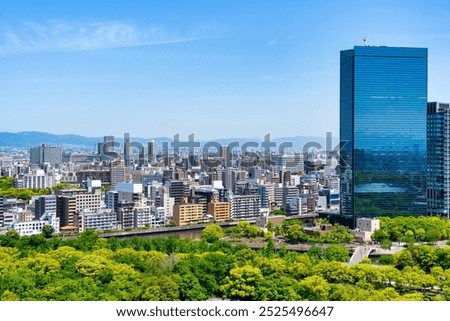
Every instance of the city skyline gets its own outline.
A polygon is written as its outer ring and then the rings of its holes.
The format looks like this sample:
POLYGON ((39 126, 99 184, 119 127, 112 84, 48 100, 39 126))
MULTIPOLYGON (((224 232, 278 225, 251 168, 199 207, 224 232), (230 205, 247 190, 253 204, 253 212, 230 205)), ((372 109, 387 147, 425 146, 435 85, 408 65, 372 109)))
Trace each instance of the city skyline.
POLYGON ((362 4, 356 1, 330 1, 325 4, 310 2, 285 2, 281 4, 266 2, 248 2, 242 3, 194 1, 173 3, 134 1, 123 4, 117 1, 55 4, 49 1, 17 1, 4 5, 0 13, 0 69, 2 118, 9 121, 3 123, 2 132, 43 131, 59 134, 75 133, 88 136, 119 135, 126 131, 140 137, 172 136, 177 133, 184 137, 192 133, 200 140, 221 137, 261 137, 270 132, 273 137, 306 135, 322 136, 328 131, 339 132, 339 50, 363 44, 365 36, 368 44, 404 47, 425 47, 429 49, 428 101, 450 101, 450 95, 445 90, 450 84, 450 66, 446 63, 447 41, 450 34, 445 15, 450 5, 444 1, 434 1, 432 5, 416 1, 380 1, 375 4, 362 4))

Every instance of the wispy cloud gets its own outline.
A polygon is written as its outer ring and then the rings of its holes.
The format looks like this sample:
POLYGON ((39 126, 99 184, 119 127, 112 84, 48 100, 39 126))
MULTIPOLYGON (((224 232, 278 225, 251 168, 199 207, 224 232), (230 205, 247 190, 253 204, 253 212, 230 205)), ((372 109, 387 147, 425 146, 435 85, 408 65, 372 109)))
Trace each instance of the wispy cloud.
POLYGON ((81 23, 73 23, 57 20, 53 20, 45 23, 23 23, 16 27, 0 27, 0 54, 15 54, 37 52, 70 51, 84 51, 124 47, 146 46, 197 41, 222 36, 226 30, 213 24, 201 26, 191 30, 182 32, 168 29, 163 26, 148 26, 144 27, 124 22, 112 21, 81 23))

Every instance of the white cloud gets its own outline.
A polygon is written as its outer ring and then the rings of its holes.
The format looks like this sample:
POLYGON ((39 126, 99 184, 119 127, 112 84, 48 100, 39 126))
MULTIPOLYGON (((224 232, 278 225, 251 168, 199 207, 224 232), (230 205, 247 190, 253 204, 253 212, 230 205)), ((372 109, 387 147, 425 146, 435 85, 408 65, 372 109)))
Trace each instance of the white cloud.
POLYGON ((213 38, 223 35, 225 30, 214 25, 203 25, 195 29, 186 32, 170 31, 163 26, 155 26, 143 27, 124 22, 112 21, 81 23, 70 23, 58 20, 53 20, 45 23, 34 23, 30 22, 24 23, 15 28, 9 27, 0 28, 0 54, 13 54, 54 51, 83 51, 125 47, 159 45, 163 44, 189 42, 213 38))

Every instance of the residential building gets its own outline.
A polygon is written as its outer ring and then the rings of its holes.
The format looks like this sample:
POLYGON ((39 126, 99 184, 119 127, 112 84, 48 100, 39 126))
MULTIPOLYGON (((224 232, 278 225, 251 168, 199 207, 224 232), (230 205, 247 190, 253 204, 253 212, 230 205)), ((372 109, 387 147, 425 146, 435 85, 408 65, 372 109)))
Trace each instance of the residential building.
POLYGON ((111 185, 114 189, 116 187, 118 183, 123 182, 128 182, 128 176, 126 172, 126 168, 123 166, 113 166, 113 164, 111 164, 110 173, 110 177, 111 185))
POLYGON ((181 226, 188 225, 192 223, 197 223, 203 221, 204 217, 202 204, 175 204, 173 212, 173 220, 176 225, 181 226))
POLYGON ((13 167, 13 163, 12 158, 11 156, 7 156, 3 155, 0 154, 0 169, 5 168, 11 168, 13 167))
POLYGON ((214 219, 215 222, 222 222, 231 220, 231 212, 230 203, 228 202, 214 202, 212 203, 208 203, 208 214, 212 215, 214 219))
POLYGON ((300 194, 298 187, 294 186, 284 186, 283 189, 282 208, 284 208, 286 209, 291 200, 295 198, 298 198, 300 194))
POLYGON ((25 188, 33 189, 52 188, 54 185, 54 177, 50 175, 48 175, 42 170, 34 170, 29 174, 24 174, 21 178, 21 182, 20 187, 25 188))
POLYGON ((253 219, 259 217, 260 215, 261 204, 259 195, 235 195, 230 197, 231 209, 231 219, 235 220, 244 219, 253 219))
POLYGON ((135 214, 134 210, 135 206, 134 203, 131 203, 124 201, 123 202, 119 201, 118 206, 118 220, 120 223, 123 229, 132 228, 136 227, 135 220, 135 214))
MULTIPOLYGON (((164 207, 162 207, 150 206, 151 214, 155 219, 155 225, 157 226, 150 226, 152 227, 161 226, 166 224, 170 222, 168 220, 166 217, 166 212, 164 207)), ((172 218, 173 217, 169 218, 172 219, 172 218)))
POLYGON ((56 213, 57 209, 57 202, 56 195, 46 195, 44 196, 40 196, 36 198, 34 203, 35 205, 35 218, 38 219, 47 212, 56 213))
POLYGON ((106 190, 105 202, 106 206, 108 209, 112 209, 115 211, 117 211, 118 203, 118 191, 112 190, 108 190, 107 192, 106 190))
POLYGON ((62 195, 57 195, 57 215, 60 219, 61 225, 62 227, 69 226, 76 226, 76 221, 75 216, 81 211, 86 209, 94 211, 101 209, 101 195, 98 193, 87 193, 86 190, 75 190, 71 192, 61 191, 62 195))
POLYGON ((152 212, 150 206, 139 205, 134 207, 135 221, 135 227, 139 228, 140 227, 150 227, 148 228, 156 227, 161 225, 154 214, 152 212))
POLYGON ((175 203, 175 199, 174 197, 170 197, 168 193, 167 194, 163 194, 161 199, 161 203, 160 207, 163 207, 164 209, 166 223, 170 223, 170 222, 173 218, 174 213, 173 211, 175 203))
POLYGON ((77 214, 77 224, 79 227, 79 232, 83 232, 88 229, 92 229, 97 231, 101 231, 114 230, 120 229, 121 226, 117 219, 117 215, 115 211, 111 209, 102 209, 96 210, 84 209, 77 214))
POLYGON ((132 203, 136 205, 142 203, 143 197, 143 185, 141 184, 129 183, 118 183, 115 189, 118 193, 118 201, 121 202, 127 202, 132 203))
POLYGON ((269 208, 271 204, 270 205, 268 194, 268 190, 267 185, 263 184, 258 184, 257 186, 259 190, 259 192, 261 203, 261 208, 269 208))
POLYGON ((29 236, 38 234, 42 234, 43 226, 50 225, 53 229, 53 233, 59 233, 60 229, 60 225, 59 218, 57 217, 55 212, 51 212, 45 214, 37 220, 28 221, 20 222, 16 222, 12 224, 12 228, 18 232, 20 236, 29 236))
POLYGON ((76 201, 75 197, 71 196, 58 196, 57 199, 57 215, 60 220, 61 227, 70 226, 74 226, 75 228, 75 216, 77 213, 76 209, 77 207, 76 201))

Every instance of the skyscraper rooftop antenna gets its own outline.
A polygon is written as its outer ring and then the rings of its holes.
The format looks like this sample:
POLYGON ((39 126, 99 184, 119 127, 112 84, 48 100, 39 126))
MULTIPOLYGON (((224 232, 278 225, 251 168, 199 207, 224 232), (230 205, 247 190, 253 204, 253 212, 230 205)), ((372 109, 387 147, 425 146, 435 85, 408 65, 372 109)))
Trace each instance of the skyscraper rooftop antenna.
POLYGON ((365 37, 364 36, 363 41, 364 46, 367 46, 367 37, 365 37))

